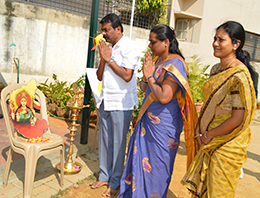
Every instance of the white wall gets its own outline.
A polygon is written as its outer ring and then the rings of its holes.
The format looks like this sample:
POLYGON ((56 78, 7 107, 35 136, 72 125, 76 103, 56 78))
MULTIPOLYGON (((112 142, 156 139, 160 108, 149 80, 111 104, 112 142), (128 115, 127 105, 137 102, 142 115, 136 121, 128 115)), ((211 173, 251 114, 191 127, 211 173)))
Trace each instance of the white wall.
MULTIPOLYGON (((186 6, 178 6, 185 3, 189 3, 189 10, 194 10, 191 6, 202 6, 203 2, 203 9, 201 17, 200 26, 194 33, 197 36, 199 36, 198 43, 180 42, 180 47, 185 57, 194 56, 192 55, 198 54, 202 59, 204 64, 208 64, 213 65, 220 61, 213 56, 213 51, 212 46, 213 38, 215 34, 215 29, 221 24, 229 20, 237 21, 241 23, 246 31, 254 33, 260 35, 260 1, 258 0, 219 0, 196 0, 198 1, 190 0, 189 1, 183 0, 172 0, 177 7, 174 9, 176 10, 180 9, 186 6)), ((255 70, 260 74, 260 68, 259 64, 256 64, 255 70)), ((260 94, 258 94, 258 99, 260 102, 260 94)), ((260 90, 260 86, 258 84, 258 90, 260 90)), ((201 13, 197 13, 198 15, 201 13)))
MULTIPOLYGON (((185 56, 190 56, 194 55, 193 53, 199 54, 204 60, 206 64, 213 64, 219 60, 213 57, 213 51, 212 46, 213 38, 215 34, 215 29, 221 24, 228 20, 234 20, 240 22, 247 31, 255 33, 260 34, 260 20, 259 22, 260 14, 260 1, 250 0, 245 1, 243 0, 197 0, 204 2, 200 30, 194 33, 195 34, 199 33, 199 41, 198 45, 193 43, 185 42, 180 42, 180 49, 181 47, 185 56)), ((178 1, 184 1, 180 0, 178 1)))
MULTIPOLYGON (((20 58, 20 82, 28 83, 31 78, 35 78, 38 82, 42 82, 51 77, 53 73, 57 75, 58 79, 73 82, 85 73, 87 60, 89 28, 90 18, 59 11, 16 2, 12 2, 12 6, 8 6, 4 1, 0 1, 0 39, 0 81, 5 82, 8 84, 16 83, 17 71, 12 62, 13 57, 20 58), (16 43, 16 47, 8 47, 12 43, 16 43)), ((235 20, 241 23, 247 31, 260 34, 260 1, 250 0, 245 1, 241 0, 172 0, 176 7, 171 10, 180 12, 183 7, 185 12, 194 15, 200 16, 201 18, 194 28, 194 36, 192 42, 178 42, 185 58, 196 54, 200 56, 205 64, 212 65, 220 61, 213 56, 212 43, 216 27, 227 20, 235 20)), ((132 38, 136 43, 140 51, 144 51, 148 46, 149 30, 133 27, 132 38)), ((129 36, 130 27, 124 24, 124 35, 129 36)), ((98 58, 96 58, 95 65, 98 66, 98 58)), ((100 26, 98 26, 98 32, 100 32, 100 26)), ((260 67, 256 70, 260 73, 260 67)))
MULTIPOLYGON (((67 81, 70 83, 75 81, 85 73, 88 49, 90 17, 81 16, 59 11, 16 2, 12 2, 12 6, 7 6, 4 1, 0 1, 0 25, 5 28, 0 28, 0 81, 8 84, 17 83, 17 70, 13 62, 13 57, 19 58, 20 62, 19 73, 19 83, 27 83, 34 77, 38 83, 43 82, 48 78, 52 79, 52 74, 56 74, 59 80, 67 81), (9 47, 10 43, 15 43, 16 47, 9 47)), ((147 47, 149 31, 133 27, 132 40, 135 40, 137 45, 142 52, 147 47)), ((130 27, 124 24, 124 32, 126 36, 129 36, 130 27)), ((95 64, 98 65, 98 58, 95 64)), ((102 31, 98 28, 98 32, 102 31)))

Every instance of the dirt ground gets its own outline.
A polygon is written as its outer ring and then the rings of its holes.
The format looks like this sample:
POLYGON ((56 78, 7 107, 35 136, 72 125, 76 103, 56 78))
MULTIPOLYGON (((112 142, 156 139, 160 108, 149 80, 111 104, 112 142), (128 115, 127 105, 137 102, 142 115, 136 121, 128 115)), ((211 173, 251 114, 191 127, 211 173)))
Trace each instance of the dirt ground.
MULTIPOLYGON (((260 137, 260 111, 258 111, 250 127, 252 132, 252 139, 249 147, 248 148, 248 158, 246 162, 243 166, 244 170, 244 176, 239 182, 236 192, 235 198, 260 198, 260 143, 259 145, 260 137)), ((186 169, 186 154, 184 141, 184 137, 182 134, 181 139, 181 143, 176 158, 174 170, 172 177, 172 180, 170 184, 168 193, 166 198, 186 198, 191 197, 189 193, 180 183, 181 179, 185 173, 186 169)), ((97 198, 101 198, 106 189, 104 186, 98 189, 90 189, 89 183, 94 180, 87 179, 71 188, 66 191, 62 198, 79 198, 86 197, 97 198)))

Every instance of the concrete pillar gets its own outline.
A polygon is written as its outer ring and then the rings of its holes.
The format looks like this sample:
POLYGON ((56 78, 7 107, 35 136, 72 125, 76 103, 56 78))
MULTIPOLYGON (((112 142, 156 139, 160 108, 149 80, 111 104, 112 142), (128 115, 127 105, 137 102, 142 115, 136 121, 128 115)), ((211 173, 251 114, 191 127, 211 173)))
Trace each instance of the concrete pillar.
POLYGON ((170 12, 169 25, 170 27, 175 28, 175 14, 174 16, 175 10, 174 8, 175 0, 168 0, 172 2, 170 4, 171 8, 170 6, 170 12))

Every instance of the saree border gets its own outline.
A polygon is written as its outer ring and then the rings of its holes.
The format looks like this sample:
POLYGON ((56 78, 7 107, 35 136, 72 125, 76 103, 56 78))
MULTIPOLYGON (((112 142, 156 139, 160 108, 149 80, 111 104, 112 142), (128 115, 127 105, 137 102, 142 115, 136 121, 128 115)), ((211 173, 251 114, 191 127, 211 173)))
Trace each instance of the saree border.
MULTIPOLYGON (((228 70, 224 72, 227 73, 224 81, 223 81, 218 85, 216 87, 213 92, 209 95, 204 103, 203 107, 202 107, 198 122, 200 123, 199 126, 202 133, 208 130, 208 128, 211 122, 213 121, 215 113, 215 107, 208 109, 208 107, 212 102, 216 94, 221 88, 221 87, 225 88, 227 92, 228 91, 231 81, 230 81, 232 77, 234 77, 240 81, 240 82, 244 88, 243 90, 245 90, 246 89, 242 79, 240 75, 236 75, 236 74, 240 74, 245 75, 242 77, 246 78, 247 82, 251 82, 250 81, 248 74, 249 74, 243 66, 237 66, 233 68, 229 68, 232 70, 228 70), (206 117, 203 115, 207 112, 213 112, 210 114, 206 116, 208 117, 206 117), (203 122, 204 123, 202 127, 201 122, 203 122), (227 87, 222 87, 224 86, 226 86, 227 87)), ((251 98, 255 98, 252 96, 254 95, 253 92, 252 87, 253 86, 249 85, 251 98)), ((220 104, 223 100, 225 96, 225 94, 222 95, 224 96, 217 101, 219 102, 216 102, 216 105, 220 104)), ((246 104, 244 105, 248 106, 250 105, 246 104)), ((213 78, 218 76, 217 75, 213 77, 213 78)), ((211 78, 212 82, 214 79, 212 80, 211 78)))
MULTIPOLYGON (((198 119, 198 115, 194 104, 191 92, 188 81, 173 64, 169 63, 162 67, 162 71, 161 76, 157 79, 156 83, 161 84, 164 79, 166 72, 167 71, 174 75, 178 80, 183 87, 185 91, 185 95, 184 93, 183 97, 181 91, 177 92, 176 94, 178 102, 180 108, 184 123, 185 144, 188 158, 187 156, 187 170, 192 161, 195 156, 198 149, 197 141, 194 139, 195 135, 195 127, 197 123, 198 119)), ((137 121, 137 124, 141 118, 152 103, 159 100, 154 96, 155 95, 151 92, 147 97, 143 104, 141 109, 140 109, 137 121)), ((188 69, 186 64, 184 60, 179 55, 175 55, 174 54, 173 59, 169 60, 170 61, 176 59, 182 61, 188 75, 188 69)), ((164 64, 168 62, 168 61, 164 63, 162 64, 164 64)))
MULTIPOLYGON (((208 174, 207 169, 211 161, 210 160, 215 151, 233 139, 243 132, 249 129, 249 125, 253 117, 256 105, 256 98, 254 94, 253 84, 250 78, 250 74, 247 69, 242 66, 237 66, 237 68, 230 70, 222 80, 218 85, 216 85, 213 91, 214 93, 210 93, 207 99, 207 103, 203 109, 204 111, 201 116, 206 116, 205 115, 205 110, 208 106, 213 98, 217 91, 220 87, 220 85, 230 87, 234 81, 228 81, 234 76, 241 84, 240 89, 242 97, 242 101, 245 107, 245 111, 243 121, 240 126, 239 126, 230 133, 229 134, 217 137, 207 145, 203 145, 196 157, 196 162, 192 163, 190 168, 181 181, 182 185, 184 185, 193 195, 201 198, 207 190, 207 186, 203 183, 207 181, 206 179, 208 174), (231 70, 232 74, 228 75, 231 70), (228 82, 230 84, 224 84, 228 82)), ((209 122, 207 126, 208 127, 214 118, 215 112, 211 109, 210 113, 214 114, 212 117, 208 118, 209 122)), ((214 104, 219 104, 222 100, 216 100, 214 104)), ((221 75, 220 78, 214 79, 214 81, 221 79, 221 75)), ((201 118, 200 116, 200 122, 201 118)))

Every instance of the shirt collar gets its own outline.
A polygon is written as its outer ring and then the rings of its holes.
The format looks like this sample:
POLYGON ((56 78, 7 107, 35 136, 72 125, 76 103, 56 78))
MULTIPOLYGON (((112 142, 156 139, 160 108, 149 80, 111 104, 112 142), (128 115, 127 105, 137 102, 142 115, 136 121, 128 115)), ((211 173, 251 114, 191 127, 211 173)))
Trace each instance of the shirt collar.
POLYGON ((113 48, 116 48, 122 46, 124 43, 125 36, 123 35, 120 39, 114 46, 113 48))

